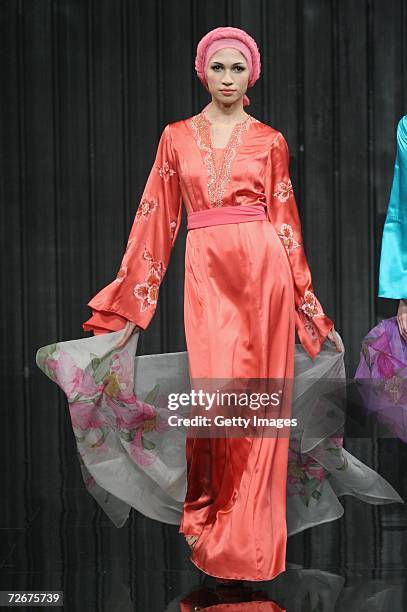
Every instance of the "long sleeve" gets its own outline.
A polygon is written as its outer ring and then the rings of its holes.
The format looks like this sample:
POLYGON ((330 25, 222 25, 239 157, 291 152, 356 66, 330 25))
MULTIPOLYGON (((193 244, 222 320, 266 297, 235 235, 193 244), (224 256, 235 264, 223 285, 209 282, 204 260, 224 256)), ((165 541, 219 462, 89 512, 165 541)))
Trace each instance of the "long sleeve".
POLYGON ((283 135, 279 132, 271 145, 266 172, 266 189, 268 218, 275 228, 286 250, 293 276, 296 308, 296 328, 299 339, 304 348, 313 359, 319 353, 328 333, 334 324, 324 313, 322 307, 314 293, 311 274, 303 246, 301 224, 289 174, 289 153, 287 143, 283 135))
POLYGON ((399 122, 397 129, 397 148, 393 179, 388 208, 383 233, 381 250, 378 297, 397 299, 407 299, 407 114, 399 122))
POLYGON ((180 227, 182 215, 182 200, 176 156, 171 137, 171 126, 167 125, 162 132, 155 160, 143 192, 130 232, 126 248, 115 279, 101 290, 87 303, 92 309, 92 316, 81 325, 85 331, 92 331, 96 334, 123 329, 128 319, 144 330, 148 327, 156 309, 159 289, 167 269, 172 248, 174 244, 180 227))

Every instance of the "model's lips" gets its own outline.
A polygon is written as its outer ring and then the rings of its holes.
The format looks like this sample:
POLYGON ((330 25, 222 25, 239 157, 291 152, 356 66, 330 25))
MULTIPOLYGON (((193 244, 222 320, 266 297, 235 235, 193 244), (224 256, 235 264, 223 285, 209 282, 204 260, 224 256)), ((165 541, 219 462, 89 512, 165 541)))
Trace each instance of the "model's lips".
POLYGON ((236 92, 234 91, 236 90, 219 90, 225 95, 231 95, 236 92))

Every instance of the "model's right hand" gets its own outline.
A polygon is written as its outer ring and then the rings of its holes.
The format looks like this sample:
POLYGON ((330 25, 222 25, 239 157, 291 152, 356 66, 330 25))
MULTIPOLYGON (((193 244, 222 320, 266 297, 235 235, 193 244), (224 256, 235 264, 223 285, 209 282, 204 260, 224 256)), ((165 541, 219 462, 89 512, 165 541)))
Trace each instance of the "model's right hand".
POLYGON ((407 342, 407 299, 400 299, 397 315, 397 321, 400 333, 400 334, 407 342))
POLYGON ((143 330, 130 321, 127 321, 123 331, 124 331, 123 335, 115 346, 114 348, 120 348, 125 345, 127 341, 133 333, 136 333, 143 330))
POLYGON ((344 347, 343 343, 340 338, 339 335, 335 329, 333 325, 327 336, 331 343, 335 345, 337 352, 344 352, 344 347))

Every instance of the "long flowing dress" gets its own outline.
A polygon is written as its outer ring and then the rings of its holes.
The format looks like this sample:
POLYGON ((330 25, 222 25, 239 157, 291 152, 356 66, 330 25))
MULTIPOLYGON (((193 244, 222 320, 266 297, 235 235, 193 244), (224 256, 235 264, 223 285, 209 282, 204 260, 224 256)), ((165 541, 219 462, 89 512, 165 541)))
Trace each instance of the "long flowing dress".
MULTIPOLYGON (((147 328, 155 312, 160 284, 168 266, 170 255, 180 227, 183 201, 188 215, 214 208, 253 205, 261 207, 268 213, 265 219, 195 228, 187 233, 185 260, 184 321, 191 379, 247 378, 292 380, 294 375, 295 329, 301 343, 311 358, 316 358, 332 325, 314 293, 311 276, 303 246, 300 222, 289 173, 289 156, 287 144, 281 133, 251 116, 235 125, 225 149, 216 152, 211 141, 211 122, 204 111, 192 117, 167 125, 162 133, 156 157, 142 196, 116 278, 88 301, 93 314, 83 325, 83 329, 97 334, 121 330, 128 319, 143 329, 147 328)), ((199 536, 191 556, 192 562, 206 573, 223 578, 254 580, 271 579, 285 570, 286 530, 286 489, 289 440, 287 436, 239 438, 187 438, 186 452, 188 484, 179 532, 199 536)))
MULTIPOLYGON (((354 376, 359 382, 359 391, 363 399, 366 412, 374 414, 378 422, 387 426, 392 434, 407 444, 407 343, 401 335, 396 316, 381 321, 368 332, 362 340, 359 363, 354 376)), ((383 232, 381 249, 378 296, 390 299, 407 299, 407 114, 398 121, 396 137, 396 155, 391 189, 383 232)))

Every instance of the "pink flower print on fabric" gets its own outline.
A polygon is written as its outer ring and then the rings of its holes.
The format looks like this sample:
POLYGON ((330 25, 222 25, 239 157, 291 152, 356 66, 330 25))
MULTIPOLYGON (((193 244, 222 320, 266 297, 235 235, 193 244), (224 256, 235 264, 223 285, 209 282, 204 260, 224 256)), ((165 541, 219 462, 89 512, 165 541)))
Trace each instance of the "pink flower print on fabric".
POLYGON ((170 429, 165 420, 159 419, 157 411, 154 406, 146 402, 138 400, 134 392, 133 383, 133 361, 127 351, 113 355, 106 391, 108 403, 114 413, 116 420, 115 425, 123 441, 129 443, 128 449, 132 458, 140 465, 151 465, 155 460, 155 456, 147 453, 156 446, 152 441, 145 438, 144 434, 153 431, 161 432, 170 429))
POLYGON ((131 457, 140 465, 151 465, 155 460, 155 456, 146 452, 155 448, 155 444, 150 440, 145 437, 145 434, 154 431, 166 431, 168 428, 164 420, 160 420, 154 407, 137 399, 133 410, 128 410, 121 408, 121 414, 117 419, 117 426, 124 441, 129 443, 128 449, 131 457))
POLYGON ((104 434, 108 432, 111 427, 111 425, 106 419, 101 417, 100 413, 95 408, 95 400, 91 398, 70 403, 69 407, 72 424, 74 429, 81 432, 75 431, 75 435, 79 441, 83 441, 86 439, 88 443, 90 442, 94 445, 96 439, 100 442, 106 438, 104 434), (93 442, 89 438, 89 432, 96 431, 96 435, 93 435, 93 442))
POLYGON ((291 251, 300 246, 300 245, 294 238, 294 234, 292 226, 288 224, 284 223, 280 227, 278 234, 280 237, 284 246, 289 254, 291 251))
POLYGON ((319 316, 324 314, 322 309, 320 305, 313 292, 309 290, 306 290, 303 297, 303 302, 300 308, 308 317, 312 318, 316 316, 319 316))
POLYGON ((161 178, 163 178, 165 182, 168 182, 171 177, 175 174, 176 174, 175 170, 172 169, 167 161, 165 161, 161 167, 157 168, 158 171, 161 178))
POLYGON ((292 184, 290 179, 289 178, 287 182, 279 182, 277 185, 277 189, 275 193, 273 195, 278 198, 281 202, 285 203, 293 192, 293 189, 292 184))
POLYGON ((324 467, 309 456, 303 457, 297 448, 296 440, 291 440, 288 452, 287 494, 289 496, 297 495, 307 508, 312 500, 317 501, 321 495, 320 488, 325 476, 325 471, 324 467))
POLYGON ((54 358, 50 356, 46 358, 44 364, 63 390, 67 397, 68 401, 71 401, 82 395, 90 396, 94 396, 101 392, 104 384, 96 384, 94 379, 90 373, 76 366, 72 356, 61 350, 54 358))
POLYGON ((95 483, 86 468, 87 462, 94 462, 108 456, 115 444, 121 443, 131 458, 138 464, 144 466, 152 464, 158 458, 151 452, 157 445, 146 434, 170 430, 168 423, 168 408, 151 405, 159 400, 159 384, 146 394, 145 401, 138 400, 134 392, 134 357, 128 350, 114 349, 107 355, 100 357, 91 352, 83 368, 77 365, 72 356, 53 344, 38 352, 38 362, 42 370, 62 388, 68 400, 70 415, 78 448, 82 471, 86 486, 90 489, 95 483), (112 436, 119 440, 111 444, 112 436))
POLYGON ((141 302, 140 307, 141 313, 157 303, 160 284, 165 270, 165 267, 161 261, 153 261, 152 256, 146 247, 144 248, 143 258, 149 260, 149 269, 143 283, 137 284, 134 288, 134 294, 141 302))
POLYGON ((387 352, 376 347, 378 343, 374 342, 370 344, 370 348, 376 350, 378 355, 376 364, 378 372, 381 378, 386 379, 390 379, 395 376, 398 371, 399 370, 404 367, 404 363, 390 354, 390 350, 388 347, 387 352))
POLYGON ((158 202, 153 198, 143 198, 140 204, 136 213, 136 218, 137 220, 141 218, 145 220, 149 217, 152 212, 157 208, 158 202))
POLYGON ((106 384, 104 398, 114 417, 114 428, 124 443, 128 444, 127 448, 130 455, 139 465, 151 465, 156 458, 147 452, 143 433, 146 421, 150 421, 155 415, 154 407, 137 399, 133 386, 132 359, 128 351, 113 354, 107 376, 104 380, 106 384))

